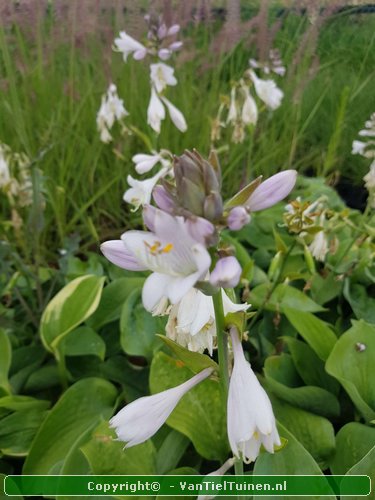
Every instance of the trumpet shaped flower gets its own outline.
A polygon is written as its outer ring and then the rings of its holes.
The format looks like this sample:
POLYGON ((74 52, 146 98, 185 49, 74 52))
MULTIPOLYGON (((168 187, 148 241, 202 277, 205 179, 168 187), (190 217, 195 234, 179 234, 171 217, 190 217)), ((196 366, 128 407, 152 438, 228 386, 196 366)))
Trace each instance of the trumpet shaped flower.
POLYGON ((160 178, 166 175, 168 168, 164 167, 159 172, 149 179, 141 180, 134 179, 132 176, 128 175, 127 179, 128 183, 131 187, 124 193, 123 199, 128 203, 134 205, 136 211, 140 206, 150 203, 152 192, 156 184, 160 178))
POLYGON ((163 167, 170 167, 171 161, 164 157, 159 153, 153 151, 153 154, 137 154, 132 157, 132 161, 135 163, 135 168, 138 174, 143 174, 149 172, 157 163, 161 163, 163 167))
POLYGON ((101 245, 101 250, 108 260, 125 269, 134 270, 134 261, 140 268, 151 270, 152 274, 146 279, 142 293, 142 298, 145 309, 151 312, 156 311, 161 301, 167 299, 173 304, 179 302, 183 297, 197 282, 205 277, 211 264, 211 258, 205 246, 193 239, 183 217, 176 217, 150 206, 144 206, 144 219, 151 231, 139 231, 133 230, 125 232, 121 238, 123 245, 122 255, 123 259, 121 260, 118 240, 106 242, 101 245))
POLYGON ((109 131, 117 120, 118 121, 129 114, 124 106, 123 100, 118 97, 116 85, 112 83, 108 88, 107 92, 104 96, 103 94, 100 108, 97 115, 96 121, 98 130, 100 133, 100 138, 102 142, 107 143, 111 141, 112 137, 109 131))
POLYGON ((254 71, 250 70, 249 73, 252 80, 254 84, 255 90, 259 98, 265 103, 267 107, 273 110, 277 109, 281 104, 282 99, 284 94, 277 86, 274 80, 269 79, 265 80, 258 78, 254 71))
POLYGON ((151 87, 151 96, 149 104, 147 111, 147 122, 156 133, 160 133, 162 119, 163 121, 165 117, 165 109, 162 102, 159 97, 154 87, 151 87))
POLYGON ((139 42, 133 38, 124 31, 121 31, 118 38, 115 39, 114 42, 115 49, 122 53, 124 61, 126 62, 129 55, 133 53, 133 58, 136 60, 140 60, 144 58, 147 54, 147 48, 139 42))
POLYGON ((127 405, 114 416, 110 421, 110 426, 114 428, 119 440, 127 443, 125 449, 144 442, 155 434, 165 422, 183 396, 191 389, 205 379, 210 376, 213 370, 212 368, 207 368, 178 386, 150 396, 143 397, 127 405))
POLYGON ((274 453, 274 447, 281 445, 271 404, 267 394, 260 384, 249 363, 245 358, 240 339, 236 328, 231 328, 231 335, 234 358, 234 364, 229 386, 227 409, 227 429, 229 442, 234 456, 241 458, 247 463, 254 461, 259 454, 261 444, 270 453, 274 453))
POLYGON ((174 68, 170 66, 163 63, 150 64, 150 71, 151 81, 157 92, 160 93, 168 86, 174 86, 177 84, 177 80, 174 75, 174 68))

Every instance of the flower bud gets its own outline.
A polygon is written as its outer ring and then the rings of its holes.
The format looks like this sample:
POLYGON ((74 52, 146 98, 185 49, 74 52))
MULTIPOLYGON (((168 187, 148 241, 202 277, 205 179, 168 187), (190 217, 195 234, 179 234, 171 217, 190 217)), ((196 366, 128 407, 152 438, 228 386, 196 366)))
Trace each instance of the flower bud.
POLYGON ((227 224, 230 230, 239 230, 243 228, 247 224, 250 222, 251 218, 246 209, 241 206, 239 206, 232 209, 229 214, 227 218, 227 224))
POLYGON ((253 192, 245 204, 246 208, 250 211, 258 211, 269 207, 284 199, 291 191, 296 183, 297 173, 295 170, 287 170, 272 176, 260 184, 253 192))
POLYGON ((166 190, 164 186, 156 185, 153 190, 152 195, 155 202, 158 207, 162 210, 168 213, 172 213, 175 208, 175 203, 173 198, 171 194, 166 190))
POLYGON ((225 257, 218 260, 210 276, 210 283, 214 286, 225 288, 232 288, 236 286, 239 282, 241 276, 242 270, 240 265, 237 259, 232 256, 228 256, 230 257, 225 257))
POLYGON ((207 220, 201 217, 191 217, 186 220, 187 227, 190 234, 197 242, 201 243, 206 246, 211 246, 216 238, 215 237, 215 228, 213 224, 207 220))

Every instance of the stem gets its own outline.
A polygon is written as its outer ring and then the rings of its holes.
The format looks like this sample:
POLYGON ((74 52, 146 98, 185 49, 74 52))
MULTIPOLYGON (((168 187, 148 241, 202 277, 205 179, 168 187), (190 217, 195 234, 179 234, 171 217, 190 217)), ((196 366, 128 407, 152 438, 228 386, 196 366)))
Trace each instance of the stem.
POLYGON ((220 381, 222 389, 223 400, 226 408, 228 389, 229 380, 228 369, 228 359, 227 338, 227 334, 225 333, 224 320, 224 312, 223 307, 222 294, 221 290, 212 296, 215 314, 216 329, 217 337, 218 355, 219 365, 220 381))
MULTIPOLYGON (((237 476, 241 476, 244 475, 244 471, 243 462, 242 460, 236 460, 236 461, 234 464, 235 475, 237 476)), ((245 500, 248 498, 246 497, 239 496, 237 497, 241 500, 245 500)))

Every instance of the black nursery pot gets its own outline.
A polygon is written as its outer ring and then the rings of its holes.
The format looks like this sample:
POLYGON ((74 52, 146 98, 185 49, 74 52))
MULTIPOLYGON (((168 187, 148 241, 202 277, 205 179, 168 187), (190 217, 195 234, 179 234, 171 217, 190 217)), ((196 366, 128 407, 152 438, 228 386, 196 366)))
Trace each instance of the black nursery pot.
POLYGON ((359 210, 363 212, 366 206, 367 202, 368 193, 364 186, 358 186, 354 185, 352 180, 342 177, 337 184, 335 188, 339 194, 350 208, 359 210))

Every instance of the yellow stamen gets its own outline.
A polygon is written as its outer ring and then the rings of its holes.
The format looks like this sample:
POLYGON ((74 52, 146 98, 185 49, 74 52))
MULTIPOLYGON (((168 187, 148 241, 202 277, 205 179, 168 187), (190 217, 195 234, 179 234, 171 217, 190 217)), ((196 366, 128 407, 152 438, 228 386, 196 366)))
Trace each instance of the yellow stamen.
POLYGON ((164 253, 169 253, 173 248, 173 244, 171 243, 169 243, 160 251, 164 253))

